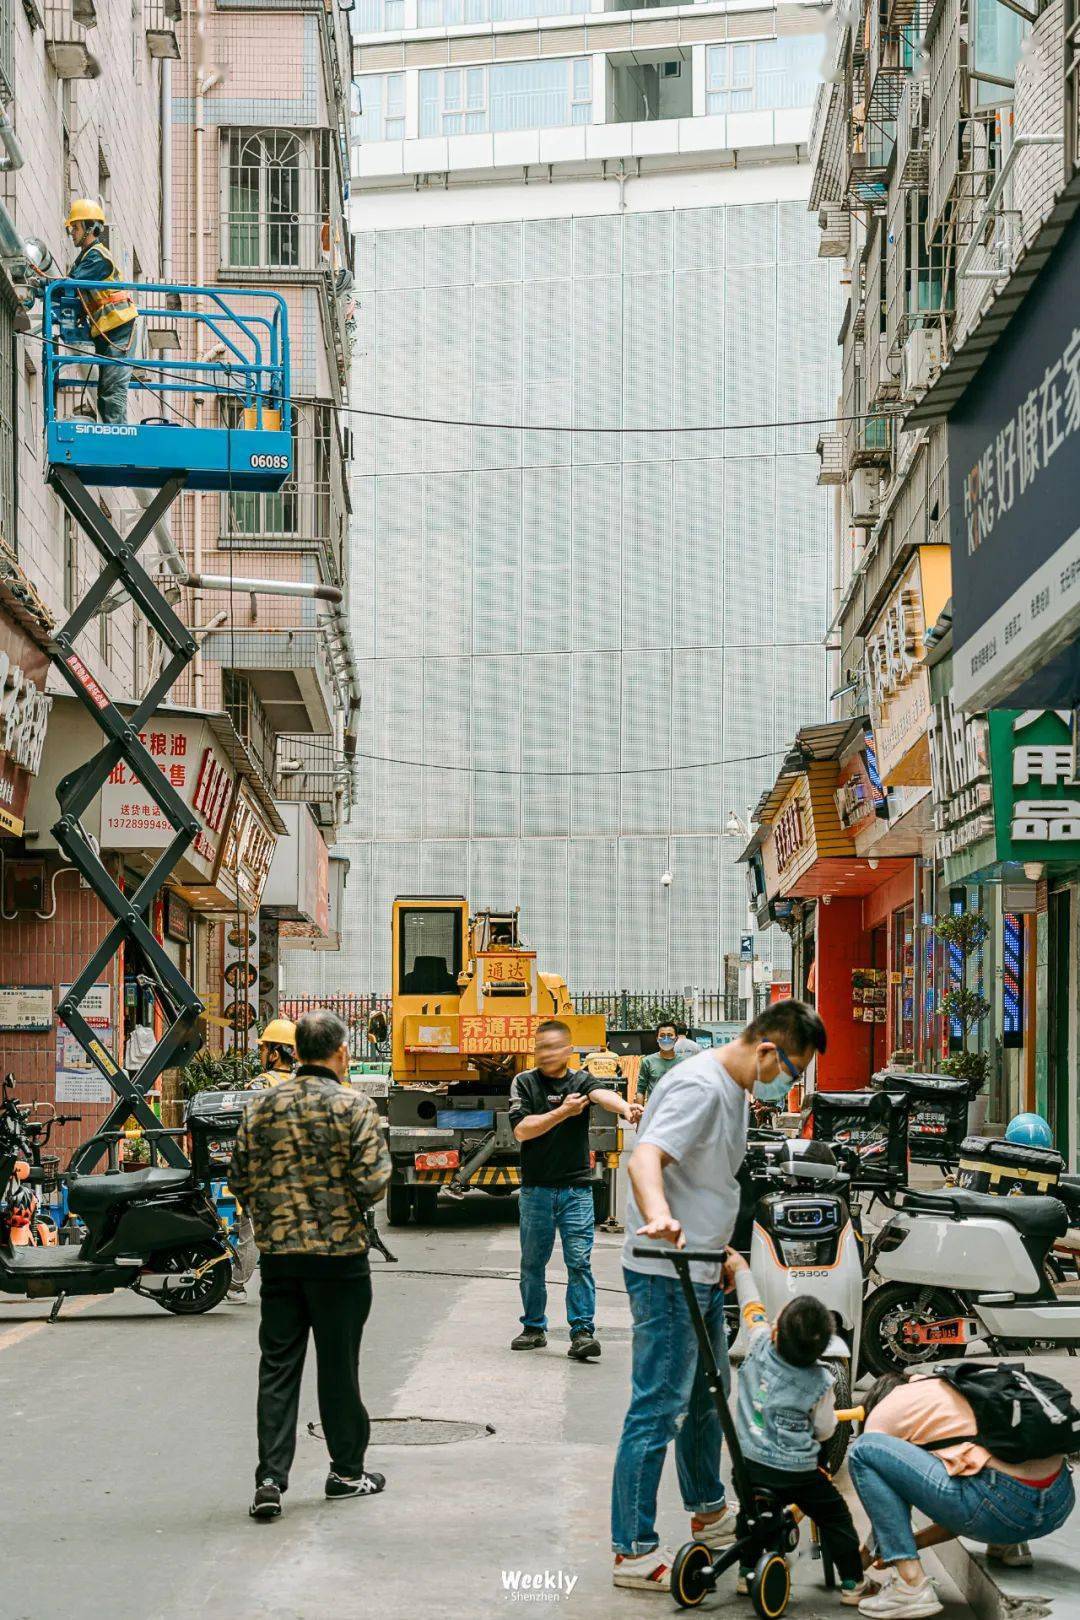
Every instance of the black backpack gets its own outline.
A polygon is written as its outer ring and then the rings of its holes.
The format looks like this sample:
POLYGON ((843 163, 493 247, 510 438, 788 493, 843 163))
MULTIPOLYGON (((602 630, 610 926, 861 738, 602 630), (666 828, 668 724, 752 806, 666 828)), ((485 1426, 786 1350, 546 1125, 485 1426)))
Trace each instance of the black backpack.
POLYGON ((969 1402, 974 1414, 976 1433, 928 1443, 925 1449, 935 1450, 963 1441, 975 1441, 1002 1462, 1017 1464, 1074 1452, 1080 1445, 1080 1414, 1068 1389, 1054 1378, 1026 1369, 1022 1363, 985 1363, 963 1360, 935 1368, 932 1375, 946 1380, 969 1402))

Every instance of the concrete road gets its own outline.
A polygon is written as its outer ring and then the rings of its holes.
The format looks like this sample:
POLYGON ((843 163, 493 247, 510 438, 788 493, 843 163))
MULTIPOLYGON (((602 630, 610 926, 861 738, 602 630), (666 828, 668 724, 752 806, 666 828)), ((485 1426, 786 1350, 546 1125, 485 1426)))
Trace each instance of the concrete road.
MULTIPOLYGON (((597 1234, 601 1362, 585 1366, 568 1362, 561 1287, 551 1288, 553 1331, 546 1351, 512 1355, 507 1344, 518 1328, 516 1206, 477 1195, 439 1211, 438 1227, 387 1232, 399 1266, 374 1258, 375 1305, 365 1342, 361 1379, 372 1418, 440 1418, 482 1426, 481 1436, 456 1443, 375 1446, 369 1460, 389 1478, 386 1493, 375 1500, 326 1503, 321 1492, 327 1464, 322 1442, 302 1431, 317 1415, 313 1376, 305 1384, 297 1459, 283 1519, 267 1526, 250 1522, 258 1309, 255 1297, 195 1319, 176 1319, 130 1294, 68 1305, 58 1325, 46 1326, 47 1306, 0 1299, 0 1433, 6 1478, 0 1514, 0 1620, 146 1620, 211 1615, 238 1620, 406 1620, 427 1612, 451 1620, 478 1620, 542 1608, 573 1620, 673 1614, 669 1598, 613 1590, 608 1535, 609 1474, 629 1383, 629 1314, 620 1279, 618 1237, 597 1234), (521 1572, 549 1574, 563 1585, 536 1596, 512 1589, 521 1572)), ((819 1566, 800 1553, 792 1620, 845 1612, 820 1586, 819 1566)), ((677 1546, 687 1529, 670 1466, 664 1480, 661 1535, 677 1546)), ((734 1593, 733 1579, 701 1612, 753 1613, 734 1593)))

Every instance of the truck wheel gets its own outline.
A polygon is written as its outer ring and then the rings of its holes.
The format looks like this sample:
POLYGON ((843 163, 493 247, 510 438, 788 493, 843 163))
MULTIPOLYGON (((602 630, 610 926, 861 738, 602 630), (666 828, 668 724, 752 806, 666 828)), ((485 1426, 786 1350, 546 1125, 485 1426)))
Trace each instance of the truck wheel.
POLYGON ((599 1181, 593 1182, 592 1187, 594 1210, 594 1223, 599 1225, 608 1219, 611 1211, 610 1187, 607 1178, 605 1177, 599 1181))
POLYGON ((425 1185, 416 1187, 414 1191, 414 1207, 416 1220, 419 1224, 430 1225, 435 1224, 438 1198, 438 1185, 425 1185))
POLYGON ((412 1188, 406 1183, 392 1183, 387 1190, 387 1216, 388 1224, 393 1227, 402 1226, 408 1223, 412 1210, 412 1188))

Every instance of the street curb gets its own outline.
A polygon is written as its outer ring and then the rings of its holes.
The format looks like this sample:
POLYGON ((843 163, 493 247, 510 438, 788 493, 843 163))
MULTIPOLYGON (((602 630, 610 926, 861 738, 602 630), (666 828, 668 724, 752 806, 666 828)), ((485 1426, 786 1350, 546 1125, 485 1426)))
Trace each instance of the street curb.
POLYGON ((936 1560, 956 1585, 978 1620, 1047 1620, 1052 1608, 1051 1598, 1036 1595, 1020 1598, 1009 1595, 998 1584, 984 1557, 973 1551, 960 1539, 934 1546, 928 1555, 936 1560))

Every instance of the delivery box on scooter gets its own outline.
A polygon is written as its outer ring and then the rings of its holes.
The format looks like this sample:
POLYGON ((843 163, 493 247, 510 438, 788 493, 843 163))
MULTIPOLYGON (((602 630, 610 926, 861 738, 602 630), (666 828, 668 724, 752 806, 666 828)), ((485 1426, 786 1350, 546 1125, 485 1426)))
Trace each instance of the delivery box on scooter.
POLYGON ((890 1092, 905 1092, 909 1099, 908 1146, 911 1163, 955 1165, 958 1159, 961 1143, 966 1134, 971 1091, 969 1081, 941 1075, 887 1069, 872 1076, 874 1085, 890 1092))
POLYGON ((817 1092, 812 1101, 813 1138, 840 1148, 848 1148, 858 1155, 858 1169, 852 1162, 845 1164, 854 1184, 866 1186, 887 1183, 900 1184, 907 1180, 908 1126, 909 1100, 906 1093, 867 1089, 847 1092, 817 1092))
POLYGON ((1008 1196, 1022 1194, 1053 1196, 1064 1167, 1063 1158, 1056 1150, 1037 1148, 996 1138, 969 1135, 961 1141, 956 1179, 957 1186, 973 1192, 1008 1196))

